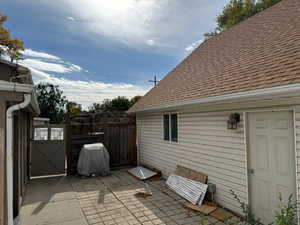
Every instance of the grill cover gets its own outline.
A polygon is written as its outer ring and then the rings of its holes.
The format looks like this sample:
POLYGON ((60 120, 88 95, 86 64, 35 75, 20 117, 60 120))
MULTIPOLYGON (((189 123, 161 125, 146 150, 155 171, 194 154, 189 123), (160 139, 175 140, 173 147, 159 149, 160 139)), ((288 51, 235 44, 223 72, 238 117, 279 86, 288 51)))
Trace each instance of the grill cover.
POLYGON ((104 145, 101 143, 96 143, 92 144, 84 144, 81 150, 78 162, 77 167, 78 174, 85 176, 89 176, 95 174, 95 175, 106 176, 110 174, 110 164, 109 166, 110 157, 108 152, 104 145))

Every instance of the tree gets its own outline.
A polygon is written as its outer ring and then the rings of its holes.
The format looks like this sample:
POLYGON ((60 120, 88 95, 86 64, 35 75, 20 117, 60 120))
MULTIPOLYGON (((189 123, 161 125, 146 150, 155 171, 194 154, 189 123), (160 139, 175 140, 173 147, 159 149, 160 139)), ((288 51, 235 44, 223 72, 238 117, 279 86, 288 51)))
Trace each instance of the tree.
POLYGON ((141 96, 137 96, 133 97, 130 101, 130 107, 131 107, 143 97, 141 96))
POLYGON ((103 111, 102 110, 102 105, 99 103, 93 103, 92 105, 88 107, 88 112, 94 113, 99 112, 103 111))
POLYGON ((130 100, 126 97, 119 96, 111 100, 109 99, 104 100, 102 104, 98 103, 94 103, 90 106, 88 107, 88 111, 93 113, 98 112, 118 111, 126 111, 138 101, 141 97, 142 96, 136 96, 134 97, 130 100))
POLYGON ((209 32, 204 34, 205 38, 208 39, 214 36, 223 31, 225 31, 237 24, 256 14, 257 13, 262 11, 268 8, 281 1, 282 0, 231 0, 224 8, 222 12, 217 18, 217 26, 213 32, 209 32))
POLYGON ((130 107, 130 102, 128 98, 119 96, 118 97, 111 100, 111 102, 112 110, 121 111, 127 111, 130 107))
POLYGON ((76 113, 82 112, 82 105, 71 101, 68 101, 66 105, 66 110, 68 114, 73 115, 78 114, 76 113))
POLYGON ((49 118, 51 123, 60 123, 63 121, 65 112, 65 106, 67 102, 66 98, 67 97, 63 96, 63 91, 59 89, 59 87, 60 86, 47 83, 41 83, 36 86, 36 88, 38 96, 38 100, 41 111, 40 117, 41 116, 42 117, 49 118))
POLYGON ((8 55, 12 61, 20 59, 22 56, 21 50, 22 51, 24 50, 24 46, 23 42, 18 39, 13 39, 10 34, 9 30, 3 27, 4 23, 7 21, 7 17, 1 14, 0 15, 0 57, 4 54, 8 55))

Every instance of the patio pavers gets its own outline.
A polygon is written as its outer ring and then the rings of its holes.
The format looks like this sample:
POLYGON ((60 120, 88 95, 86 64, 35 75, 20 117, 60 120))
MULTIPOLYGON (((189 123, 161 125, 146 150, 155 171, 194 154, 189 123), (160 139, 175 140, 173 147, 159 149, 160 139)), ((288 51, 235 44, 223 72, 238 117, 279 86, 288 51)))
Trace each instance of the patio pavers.
POLYGON ((145 191, 145 184, 131 176, 124 170, 114 171, 111 176, 86 179, 81 179, 77 177, 68 177, 62 181, 57 178, 57 183, 53 182, 45 182, 38 180, 32 181, 28 188, 24 201, 24 206, 22 210, 21 225, 42 225, 46 224, 59 225, 79 224, 86 225, 137 225, 141 224, 146 225, 181 225, 185 224, 198 225, 208 225, 237 224, 239 218, 234 218, 226 223, 221 222, 212 217, 186 209, 182 206, 186 201, 167 188, 164 180, 152 181, 147 182, 151 189, 153 195, 146 198, 135 196, 139 191, 145 191), (33 197, 33 202, 28 201, 28 197, 33 197), (47 191, 47 184, 51 187, 47 191), (61 184, 62 190, 58 189, 61 184), (38 213, 33 214, 34 210, 38 213), (43 206, 38 210, 39 206, 43 206))

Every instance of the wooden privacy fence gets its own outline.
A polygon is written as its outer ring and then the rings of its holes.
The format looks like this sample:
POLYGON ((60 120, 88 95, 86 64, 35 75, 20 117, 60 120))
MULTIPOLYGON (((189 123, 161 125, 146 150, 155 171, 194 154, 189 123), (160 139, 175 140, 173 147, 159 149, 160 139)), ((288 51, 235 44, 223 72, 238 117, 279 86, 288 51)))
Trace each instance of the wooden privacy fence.
POLYGON ((68 116, 66 123, 66 141, 68 174, 76 174, 77 170, 77 164, 80 152, 83 145, 92 143, 101 142, 105 145, 110 155, 110 166, 113 168, 131 165, 136 165, 137 161, 136 132, 136 125, 135 118, 127 115, 128 114, 100 113, 95 114, 89 113, 84 114, 78 114, 74 116, 68 116))

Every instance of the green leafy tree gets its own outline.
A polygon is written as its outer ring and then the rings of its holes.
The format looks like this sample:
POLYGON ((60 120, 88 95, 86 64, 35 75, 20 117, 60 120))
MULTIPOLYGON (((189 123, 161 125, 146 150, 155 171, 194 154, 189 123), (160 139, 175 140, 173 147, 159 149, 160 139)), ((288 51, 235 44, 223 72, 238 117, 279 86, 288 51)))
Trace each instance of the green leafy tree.
POLYGON ((63 121, 65 113, 65 106, 67 102, 66 98, 67 97, 63 96, 63 92, 59 87, 58 85, 55 85, 47 83, 41 83, 36 86, 36 88, 38 96, 38 100, 41 111, 40 117, 41 116, 42 117, 49 118, 51 123, 60 123, 63 121))
POLYGON ((214 36, 223 31, 225 31, 237 24, 256 14, 257 13, 262 11, 268 8, 281 1, 282 0, 231 0, 224 8, 222 12, 217 18, 217 26, 213 32, 209 32, 204 34, 205 38, 208 39, 214 36))
POLYGON ((82 105, 80 104, 75 103, 77 102, 68 101, 66 105, 66 110, 68 114, 73 115, 74 115, 78 113, 82 112, 82 105))
POLYGON ((136 96, 129 100, 129 99, 123 96, 119 96, 113 99, 108 99, 104 100, 102 104, 98 103, 94 103, 90 106, 88 107, 88 111, 93 113, 98 112, 118 111, 126 111, 138 101, 141 97, 142 96, 136 96))
POLYGON ((0 15, 0 56, 4 54, 9 56, 11 60, 12 61, 20 59, 22 57, 22 53, 20 53, 24 50, 24 46, 23 42, 18 39, 13 39, 10 34, 9 30, 3 27, 4 23, 7 21, 7 17, 1 14, 0 15))
POLYGON ((101 105, 101 111, 112 111, 113 110, 112 105, 112 100, 108 99, 105 99, 101 105))
POLYGON ((142 96, 137 96, 133 97, 130 101, 130 108, 132 106, 142 98, 142 96))
POLYGON ((119 96, 118 97, 111 100, 111 104, 112 110, 119 111, 127 111, 130 107, 130 100, 128 98, 119 96))
POLYGON ((99 103, 94 103, 88 107, 88 112, 94 113, 99 112, 100 112, 104 109, 102 109, 102 105, 99 103))

